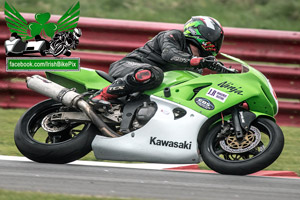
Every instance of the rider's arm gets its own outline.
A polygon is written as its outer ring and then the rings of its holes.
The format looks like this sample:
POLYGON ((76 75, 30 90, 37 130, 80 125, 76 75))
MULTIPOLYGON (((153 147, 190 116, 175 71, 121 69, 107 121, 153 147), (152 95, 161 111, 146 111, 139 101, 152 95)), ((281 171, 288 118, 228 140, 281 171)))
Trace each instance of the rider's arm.
POLYGON ((217 61, 216 60, 214 56, 202 57, 196 57, 189 53, 183 51, 184 48, 186 48, 185 37, 181 31, 177 30, 172 30, 170 31, 166 31, 163 36, 161 40, 162 56, 163 59, 170 63, 177 65, 177 66, 188 67, 208 68, 212 70, 216 70, 213 67, 213 63, 217 61))
POLYGON ((160 40, 162 52, 162 58, 166 61, 172 64, 174 64, 180 66, 187 67, 192 66, 190 62, 192 58, 192 55, 188 53, 183 51, 184 49, 183 50, 185 43, 185 37, 181 31, 177 30, 173 30, 169 31, 166 31, 160 40))

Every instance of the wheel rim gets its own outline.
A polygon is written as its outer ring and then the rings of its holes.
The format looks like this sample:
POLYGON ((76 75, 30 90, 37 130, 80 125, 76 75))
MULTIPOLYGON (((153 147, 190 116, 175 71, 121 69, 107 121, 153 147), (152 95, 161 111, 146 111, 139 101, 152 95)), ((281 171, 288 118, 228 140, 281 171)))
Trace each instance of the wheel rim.
POLYGON ((272 135, 271 131, 267 126, 262 123, 258 122, 257 124, 251 126, 249 132, 245 133, 245 137, 239 142, 234 135, 229 135, 226 137, 220 138, 220 128, 213 134, 211 136, 209 144, 209 148, 213 155, 219 159, 228 162, 242 162, 250 160, 260 156, 263 152, 267 150, 272 141, 272 135), (254 132, 259 131, 259 134, 254 132))
POLYGON ((30 118, 27 124, 27 133, 30 139, 38 143, 41 143, 47 145, 53 145, 63 143, 73 139, 77 137, 88 127, 86 123, 72 123, 72 122, 64 124, 57 124, 57 128, 62 128, 51 132, 51 130, 45 128, 45 124, 49 123, 49 115, 52 113, 58 112, 59 110, 63 105, 59 103, 55 103, 45 108, 41 109, 30 118))

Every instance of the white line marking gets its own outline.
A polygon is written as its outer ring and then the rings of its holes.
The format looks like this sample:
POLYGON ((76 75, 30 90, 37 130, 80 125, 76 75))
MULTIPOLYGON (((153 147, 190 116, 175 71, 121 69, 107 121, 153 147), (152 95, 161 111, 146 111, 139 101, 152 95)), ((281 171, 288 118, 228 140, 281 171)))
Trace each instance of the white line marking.
MULTIPOLYGON (((160 170, 168 168, 173 168, 177 167, 188 166, 192 164, 167 164, 147 163, 123 163, 111 162, 91 161, 78 160, 67 164, 76 165, 91 166, 110 167, 125 168, 144 169, 160 170)), ((14 156, 10 156, 0 155, 0 160, 13 161, 30 162, 34 162, 24 157, 14 156)))

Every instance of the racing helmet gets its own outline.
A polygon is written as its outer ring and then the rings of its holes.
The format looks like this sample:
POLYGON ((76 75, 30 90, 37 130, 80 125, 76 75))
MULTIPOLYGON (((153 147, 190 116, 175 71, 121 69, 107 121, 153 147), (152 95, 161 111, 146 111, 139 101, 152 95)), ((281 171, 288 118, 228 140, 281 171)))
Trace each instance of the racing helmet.
POLYGON ((221 48, 224 37, 224 32, 222 27, 219 22, 215 19, 211 17, 205 16, 193 16, 190 20, 185 23, 184 28, 184 34, 188 43, 190 43, 197 47, 199 51, 199 54, 204 57, 211 55, 216 56, 221 48))
POLYGON ((74 28, 73 33, 73 34, 75 37, 75 38, 79 39, 78 38, 82 36, 82 32, 81 29, 77 28, 74 28))

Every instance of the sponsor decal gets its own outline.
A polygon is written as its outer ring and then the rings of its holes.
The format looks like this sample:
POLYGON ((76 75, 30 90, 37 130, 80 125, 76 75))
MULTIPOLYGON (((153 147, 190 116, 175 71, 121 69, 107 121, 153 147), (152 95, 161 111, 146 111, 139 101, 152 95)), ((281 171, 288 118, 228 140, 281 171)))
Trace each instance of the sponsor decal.
POLYGON ((202 108, 208 110, 213 110, 215 107, 213 103, 209 100, 201 97, 197 97, 195 100, 195 103, 202 108))
POLYGON ((186 63, 190 62, 190 59, 183 58, 181 57, 175 56, 173 57, 169 60, 182 63, 186 63))
POLYGON ((223 103, 224 103, 229 95, 229 94, 226 93, 221 91, 214 88, 210 88, 208 92, 207 91, 206 95, 215 99, 223 103))
POLYGON ((125 89, 125 86, 113 86, 115 87, 111 86, 107 89, 110 91, 114 91, 123 90, 125 89))
POLYGON ((233 84, 235 83, 225 81, 223 82, 218 84, 218 86, 227 90, 227 92, 231 92, 239 95, 243 95, 243 92, 242 87, 238 87, 233 84))
POLYGON ((157 139, 157 137, 150 137, 150 145, 162 146, 176 148, 182 149, 186 149, 190 150, 191 148, 192 142, 190 141, 191 142, 186 141, 182 142, 173 141, 163 140, 157 139))

